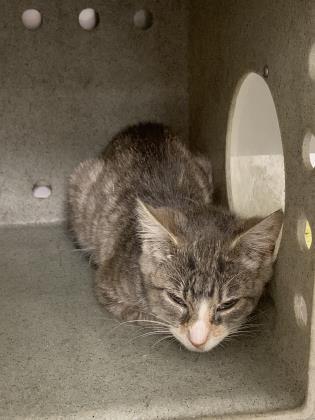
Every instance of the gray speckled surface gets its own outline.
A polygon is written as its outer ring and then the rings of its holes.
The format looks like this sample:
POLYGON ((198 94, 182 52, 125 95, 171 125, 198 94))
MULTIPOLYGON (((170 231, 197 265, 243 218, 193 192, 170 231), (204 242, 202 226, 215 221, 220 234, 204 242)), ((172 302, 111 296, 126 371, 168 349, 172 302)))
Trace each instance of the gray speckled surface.
POLYGON ((310 72, 310 52, 315 40, 315 2, 311 0, 300 1, 294 0, 251 0, 213 1, 202 0, 192 3, 190 23, 190 99, 191 121, 190 134, 192 147, 196 144, 212 158, 215 179, 221 202, 227 202, 226 185, 226 139, 232 102, 239 83, 249 71, 262 75, 264 66, 269 65, 269 76, 266 80, 275 103, 283 144, 285 171, 285 217, 283 234, 274 279, 272 283, 272 292, 277 311, 277 349, 279 356, 285 360, 304 384, 306 403, 299 413, 292 414, 294 419, 315 418, 315 382, 314 287, 315 255, 314 251, 315 221, 314 203, 315 199, 315 171, 306 166, 303 160, 303 142, 308 129, 315 133, 315 87, 310 72), (301 247, 298 238, 298 223, 301 218, 308 218, 313 232, 313 243, 310 250, 301 247), (297 324, 294 309, 295 295, 301 295, 306 303, 308 322, 304 327, 297 324))
POLYGON ((53 225, 44 227, 0 228, 0 271, 7 274, 1 277, 0 288, 1 349, 0 368, 2 380, 0 386, 1 401, 0 408, 0 418, 13 419, 15 415, 35 417, 62 416, 69 418, 70 414, 92 419, 92 415, 107 419, 140 419, 167 418, 208 414, 217 415, 225 413, 292 407, 299 403, 303 395, 300 385, 291 376, 286 366, 278 360, 273 351, 272 316, 263 316, 261 320, 265 325, 259 334, 230 343, 207 354, 198 354, 181 349, 173 342, 151 348, 158 338, 132 339, 141 332, 131 326, 114 328, 118 324, 97 304, 92 291, 91 270, 82 255, 73 248, 62 227, 53 225))
POLYGON ((78 162, 99 153, 117 131, 130 124, 144 120, 154 120, 168 123, 186 138, 188 133, 188 90, 187 81, 188 33, 187 29, 188 19, 187 2, 182 0, 170 0, 167 5, 162 1, 108 0, 94 0, 89 5, 99 13, 100 22, 94 31, 85 31, 78 24, 78 13, 87 6, 86 0, 36 0, 31 2, 24 0, 3 1, 0 16, 0 50, 1 60, 0 83, 0 132, 1 138, 0 169, 0 224, 58 221, 63 217, 63 202, 66 179, 78 162), (20 20, 22 12, 29 7, 39 8, 43 16, 43 24, 37 31, 28 31, 20 20), (154 19, 152 27, 145 31, 133 27, 133 15, 142 6, 152 11, 154 19), (40 179, 52 185, 53 193, 49 200, 40 201, 33 198, 32 187, 40 179))

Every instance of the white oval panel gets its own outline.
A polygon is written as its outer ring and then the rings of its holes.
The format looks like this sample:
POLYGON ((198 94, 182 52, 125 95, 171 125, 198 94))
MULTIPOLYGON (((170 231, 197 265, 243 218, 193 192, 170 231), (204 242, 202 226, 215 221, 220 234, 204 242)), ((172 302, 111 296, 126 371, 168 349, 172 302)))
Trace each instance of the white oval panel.
POLYGON ((284 209, 285 199, 285 176, 283 151, 280 130, 274 102, 268 86, 264 79, 256 73, 249 73, 240 83, 235 94, 230 113, 227 139, 226 162, 227 185, 230 208, 242 217, 265 216, 280 208, 284 209))

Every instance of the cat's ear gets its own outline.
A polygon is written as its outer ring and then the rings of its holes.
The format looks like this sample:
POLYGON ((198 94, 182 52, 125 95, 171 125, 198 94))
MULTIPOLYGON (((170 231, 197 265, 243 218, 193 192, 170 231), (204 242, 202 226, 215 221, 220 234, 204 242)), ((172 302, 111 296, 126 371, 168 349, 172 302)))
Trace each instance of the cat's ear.
POLYGON ((283 223, 283 214, 282 210, 278 210, 265 218, 255 225, 238 236, 233 242, 231 246, 232 249, 240 249, 245 264, 250 268, 256 268, 263 263, 268 263, 272 262, 276 245, 283 223))
POLYGON ((142 240, 142 248, 145 253, 155 257, 160 260, 166 258, 170 253, 172 248, 178 246, 179 242, 179 238, 176 234, 176 213, 174 210, 164 207, 156 208, 144 203, 139 199, 137 199, 138 232, 142 240))

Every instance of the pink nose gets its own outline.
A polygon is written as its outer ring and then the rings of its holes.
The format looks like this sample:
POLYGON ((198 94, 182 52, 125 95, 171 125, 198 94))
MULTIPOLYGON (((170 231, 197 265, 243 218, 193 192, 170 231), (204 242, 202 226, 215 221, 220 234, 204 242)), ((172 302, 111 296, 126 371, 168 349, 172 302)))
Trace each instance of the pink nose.
POLYGON ((190 328, 188 333, 188 337, 190 341, 195 347, 199 347, 203 345, 207 342, 209 334, 209 328, 207 324, 202 320, 199 320, 193 324, 190 328))

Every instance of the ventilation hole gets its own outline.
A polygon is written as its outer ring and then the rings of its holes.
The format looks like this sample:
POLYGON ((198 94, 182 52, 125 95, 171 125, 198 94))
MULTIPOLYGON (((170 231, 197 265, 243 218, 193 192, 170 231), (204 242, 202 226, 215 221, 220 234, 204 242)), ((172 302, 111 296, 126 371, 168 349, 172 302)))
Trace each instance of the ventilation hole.
POLYGON ((310 132, 308 132, 305 137, 304 139, 303 146, 303 158, 306 166, 311 169, 315 167, 315 136, 310 132))
POLYGON ((82 28, 89 31, 93 29, 97 26, 99 19, 98 15, 94 9, 90 8, 86 8, 81 11, 79 15, 79 23, 82 28))
POLYGON ((309 74, 312 80, 315 80, 315 43, 310 50, 309 59, 309 74))
POLYGON ((151 12, 145 9, 139 9, 134 15, 133 19, 134 25, 135 27, 143 30, 147 30, 148 29, 152 26, 153 22, 153 16, 151 12))
POLYGON ((298 294, 294 296, 294 310, 297 323, 300 327, 305 327, 307 324, 308 317, 307 312, 307 307, 304 298, 300 295, 298 294))
POLYGON ((298 231, 297 233, 299 242, 302 249, 302 250, 309 249, 311 248, 312 242, 312 232, 311 227, 308 220, 303 217, 301 217, 298 222, 298 231))
POLYGON ((30 30, 34 30, 37 29, 41 25, 42 19, 41 13, 38 10, 34 9, 28 9, 23 12, 22 17, 22 21, 25 27, 30 30))
POLYGON ((266 80, 269 76, 269 69, 268 65, 265 65, 263 69, 263 76, 266 80))
POLYGON ((34 197, 40 199, 45 199, 49 198, 52 192, 52 189, 50 185, 44 184, 35 184, 32 191, 34 197))
POLYGON ((274 102, 269 88, 263 77, 255 73, 249 73, 238 85, 231 107, 227 136, 226 164, 227 186, 230 207, 239 215, 245 217, 259 216, 264 217, 281 208, 284 209, 285 199, 285 180, 284 161, 282 143, 278 119, 274 102))
POLYGON ((312 233, 310 225, 308 221, 306 221, 305 224, 305 228, 304 233, 305 243, 308 249, 310 249, 312 244, 312 233))

